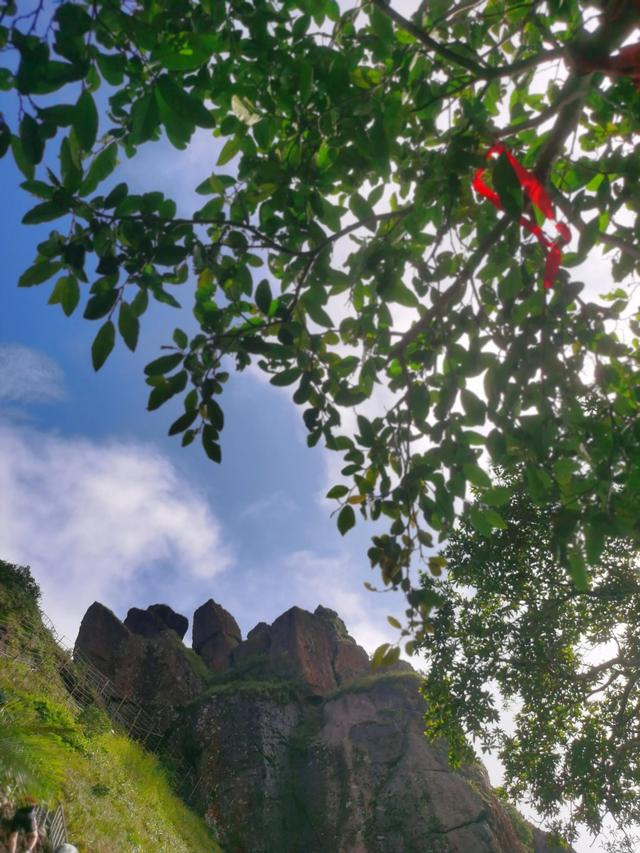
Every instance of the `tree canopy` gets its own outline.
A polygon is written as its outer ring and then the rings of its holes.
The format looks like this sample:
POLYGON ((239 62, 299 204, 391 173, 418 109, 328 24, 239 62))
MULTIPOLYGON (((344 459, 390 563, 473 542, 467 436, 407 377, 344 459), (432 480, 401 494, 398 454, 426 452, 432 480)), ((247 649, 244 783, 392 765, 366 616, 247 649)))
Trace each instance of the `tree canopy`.
POLYGON ((468 738, 474 738, 485 750, 494 749, 503 761, 509 792, 521 799, 527 796, 543 816, 556 816, 563 806, 571 827, 583 822, 595 833, 601 829, 604 816, 609 814, 622 826, 638 823, 640 816, 640 692, 640 566, 637 547, 622 539, 607 541, 588 590, 575 589, 553 551, 547 508, 537 507, 521 487, 502 511, 507 526, 491 536, 480 536, 467 521, 454 532, 444 552, 448 562, 448 577, 440 580, 423 573, 424 588, 443 601, 422 644, 429 670, 423 688, 427 704, 427 732, 431 738, 446 737, 454 764, 469 755, 468 738), (506 703, 511 714, 504 715, 502 704, 506 703))
POLYGON ((442 563, 432 552, 466 512, 479 535, 506 529, 502 509, 513 487, 493 483, 489 466, 520 466, 533 504, 547 507, 551 546, 577 588, 585 590, 608 536, 637 539, 640 483, 638 349, 631 284, 640 261, 638 213, 640 165, 633 142, 640 125, 636 48, 623 45, 640 21, 640 4, 633 2, 471 0, 422 2, 408 18, 397 3, 320 0, 88 0, 24 6, 0 2, 1 87, 17 97, 17 117, 0 125, 0 154, 11 152, 36 202, 24 224, 56 223, 18 284, 48 288, 48 301, 97 324, 92 363, 100 369, 119 338, 133 351, 150 299, 177 308, 191 303, 201 331, 192 338, 177 327, 167 351, 147 366, 150 410, 183 395, 185 411, 169 428, 186 445, 198 439, 211 459, 220 462, 225 384, 231 373, 257 363, 275 386, 289 386, 308 430, 309 446, 321 442, 344 458, 343 481, 330 490, 342 535, 361 517, 384 521, 368 552, 386 587, 402 587, 409 597, 411 626, 419 631, 432 603, 426 590, 412 583, 410 569, 422 557, 437 572, 442 563), (189 215, 157 190, 138 195, 118 178, 118 163, 165 136, 176 149, 187 149, 197 128, 208 129, 223 142, 217 162, 202 162, 199 209, 189 215), (571 271, 590 258, 606 269, 603 300, 589 295, 571 271))

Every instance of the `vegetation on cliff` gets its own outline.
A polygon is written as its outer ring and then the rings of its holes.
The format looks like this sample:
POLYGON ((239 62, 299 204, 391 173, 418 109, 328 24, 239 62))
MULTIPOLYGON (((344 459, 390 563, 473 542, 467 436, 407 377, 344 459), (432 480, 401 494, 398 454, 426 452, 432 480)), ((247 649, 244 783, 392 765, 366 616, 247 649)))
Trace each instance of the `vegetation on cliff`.
POLYGON ((0 560, 0 692, 0 789, 10 799, 18 799, 28 791, 50 806, 63 802, 70 837, 80 848, 96 853, 111 853, 115 850, 147 853, 151 850, 191 853, 195 850, 218 851, 217 843, 202 819, 189 810, 173 791, 168 778, 157 758, 120 732, 114 731, 112 723, 96 704, 79 709, 70 698, 59 673, 58 659, 62 653, 40 621, 37 609, 38 589, 28 570, 0 560))

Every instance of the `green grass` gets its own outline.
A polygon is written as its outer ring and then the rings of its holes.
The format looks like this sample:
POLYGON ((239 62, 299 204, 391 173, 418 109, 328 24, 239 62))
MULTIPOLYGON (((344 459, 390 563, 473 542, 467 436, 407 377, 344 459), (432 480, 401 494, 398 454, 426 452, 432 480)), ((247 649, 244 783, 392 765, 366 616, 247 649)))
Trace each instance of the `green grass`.
POLYGON ((156 757, 125 736, 105 729, 109 724, 98 709, 74 713, 69 706, 52 698, 45 692, 37 673, 30 672, 30 690, 16 689, 15 683, 25 679, 24 666, 18 663, 6 662, 0 675, 0 686, 5 698, 5 707, 20 724, 14 726, 12 742, 18 757, 26 758, 26 776, 22 787, 50 805, 63 801, 71 840, 83 849, 96 853, 165 851, 173 853, 190 853, 194 851, 218 851, 219 847, 202 819, 188 809, 173 792, 167 776, 156 757))
POLYGON ((203 819, 188 809, 172 789, 169 778, 157 758, 121 733, 116 733, 104 711, 95 705, 80 710, 71 700, 58 673, 58 662, 62 653, 39 621, 33 595, 25 577, 0 560, 0 612, 9 629, 3 639, 3 648, 11 655, 0 658, 0 794, 16 800, 30 792, 49 808, 63 802, 70 840, 82 850, 94 853, 192 853, 196 851, 219 853, 220 848, 203 819), (16 621, 25 614, 35 617, 34 626, 24 631, 16 621), (10 657, 19 651, 21 659, 10 657))
POLYGON ((267 655, 257 655, 225 672, 213 675, 206 690, 193 701, 192 705, 200 705, 211 697, 228 696, 248 696, 268 699, 282 704, 299 699, 309 691, 302 683, 282 673, 273 667, 267 655))
POLYGON ((348 681, 341 685, 333 691, 327 694, 326 701, 330 701, 348 693, 356 693, 368 691, 378 684, 383 683, 392 683, 399 687, 404 686, 414 685, 418 687, 422 680, 421 676, 417 673, 406 671, 394 671, 388 672, 380 671, 348 681))

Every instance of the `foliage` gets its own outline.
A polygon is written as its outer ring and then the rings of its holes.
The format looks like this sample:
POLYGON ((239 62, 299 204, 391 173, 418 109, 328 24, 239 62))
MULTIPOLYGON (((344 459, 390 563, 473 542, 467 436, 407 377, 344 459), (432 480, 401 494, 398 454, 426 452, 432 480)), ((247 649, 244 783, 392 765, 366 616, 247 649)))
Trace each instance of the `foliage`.
POLYGON ((623 825, 640 819, 640 693, 638 686, 640 667, 640 567, 637 550, 624 539, 607 539, 589 590, 579 590, 572 584, 554 553, 548 508, 537 507, 522 489, 503 509, 505 528, 489 536, 480 535, 467 520, 453 536, 445 551, 448 567, 447 577, 440 580, 423 574, 424 589, 445 601, 432 618, 422 645, 429 667, 423 690, 428 706, 426 730, 430 737, 446 736, 454 763, 467 756, 466 736, 476 739, 485 749, 496 749, 505 765, 509 793, 518 797, 527 795, 545 816, 556 815, 561 805, 570 805, 572 819, 598 831, 607 812, 623 825), (499 715, 503 699, 511 714, 499 715))
POLYGON ((408 575, 413 556, 449 535, 472 486, 480 492, 470 518, 483 535, 502 528, 501 501, 482 465, 485 455, 501 467, 524 461, 530 498, 555 507, 548 519, 559 554, 584 586, 586 563, 597 564, 605 536, 638 537, 638 340, 623 342, 612 327, 629 305, 628 279, 637 269, 638 157, 630 140, 640 125, 640 103, 632 78, 585 72, 589 57, 606 57, 619 46, 640 18, 638 3, 602 2, 600 16, 586 0, 424 2, 410 19, 383 0, 339 5, 335 0, 172 0, 85 0, 37 5, 19 16, 14 0, 1 2, 0 42, 7 57, 0 85, 16 95, 18 119, 0 126, 0 154, 10 150, 37 204, 24 217, 25 224, 59 221, 18 283, 25 288, 54 281, 48 301, 99 325, 91 355, 98 370, 120 337, 133 350, 150 298, 175 308, 191 300, 201 331, 191 338, 178 327, 166 351, 146 367, 150 410, 182 394, 185 412, 169 428, 186 446, 198 438, 210 458, 220 462, 224 414, 219 401, 230 372, 257 363, 275 386, 291 388, 314 446, 319 440, 344 457, 344 481, 331 490, 342 535, 361 517, 388 520, 388 530, 375 537, 368 555, 387 585, 404 587, 414 611, 423 602, 408 575), (190 215, 157 190, 139 194, 117 179, 117 163, 163 137, 178 150, 187 149, 197 129, 212 131, 222 145, 216 164, 203 162, 199 209, 190 215), (518 176, 505 154, 488 164, 484 156, 498 138, 545 187, 575 236, 552 289, 542 288, 544 249, 516 219, 526 206, 518 176), (615 286, 605 303, 591 300, 569 271, 601 250, 615 286), (473 171, 485 165, 505 213, 472 192, 473 171), (585 405, 588 390, 598 405, 585 405))
POLYGON ((36 720, 24 720, 20 703, 5 697, 0 707, 0 790, 11 797, 20 798, 27 794, 40 798, 50 798, 55 791, 63 775, 63 766, 58 747, 59 737, 68 734, 68 730, 61 727, 45 725, 36 720))
POLYGON ((250 657, 224 672, 214 674, 209 671, 208 688, 192 702, 197 705, 207 701, 209 697, 230 697, 244 695, 258 696, 266 699, 285 704, 300 698, 307 692, 303 683, 275 667, 265 653, 250 657))
POLYGON ((38 585, 31 575, 30 568, 25 566, 20 566, 0 559, 0 616, 5 617, 11 613, 20 610, 28 611, 37 607, 40 596, 40 591, 38 585))
POLYGON ((406 687, 413 690, 419 682, 420 676, 415 671, 386 671, 380 669, 372 674, 349 680, 340 685, 326 696, 326 701, 330 701, 346 694, 367 692, 378 685, 385 684, 389 685, 396 689, 406 687))

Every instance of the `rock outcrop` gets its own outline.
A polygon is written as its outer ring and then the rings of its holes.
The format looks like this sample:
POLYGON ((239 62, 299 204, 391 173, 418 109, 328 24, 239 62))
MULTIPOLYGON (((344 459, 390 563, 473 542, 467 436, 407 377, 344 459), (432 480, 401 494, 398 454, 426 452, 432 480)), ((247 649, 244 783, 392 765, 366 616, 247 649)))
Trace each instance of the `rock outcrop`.
POLYGON ((181 705, 192 700, 202 692, 204 684, 180 640, 155 614, 140 610, 127 620, 143 630, 134 632, 102 604, 95 602, 87 611, 81 623, 75 646, 77 656, 81 655, 111 680, 114 686, 115 698, 133 698, 150 705, 181 705), (165 627, 155 633, 149 632, 149 626, 154 618, 165 627), (141 618, 137 614, 147 614, 141 618))
POLYGON ((188 785, 184 789, 190 801, 217 830, 223 849, 232 853, 491 853, 550 853, 558 849, 495 796, 480 763, 455 773, 448 765, 445 750, 423 738, 424 701, 419 691, 420 676, 410 667, 372 674, 367 654, 350 636, 336 612, 319 606, 313 614, 294 606, 271 624, 258 623, 243 642, 238 624, 223 607, 210 599, 193 616, 193 651, 184 648, 157 607, 129 611, 125 625, 99 603, 91 606, 82 623, 76 647, 122 689, 153 708, 167 702, 171 712, 156 715, 164 720, 165 742, 188 785), (195 673, 194 652, 210 669, 208 679, 195 673))
POLYGON ((130 608, 124 621, 124 625, 134 633, 147 637, 152 637, 168 629, 175 631, 181 641, 188 630, 188 619, 180 614, 176 613, 172 608, 164 604, 153 604, 145 610, 137 608, 130 608))
POLYGON ((210 599, 195 611, 193 621, 193 647, 213 672, 222 672, 230 666, 234 649, 241 643, 242 639, 241 631, 234 617, 220 605, 210 599))

